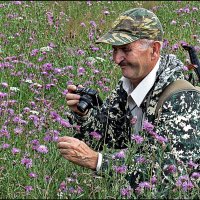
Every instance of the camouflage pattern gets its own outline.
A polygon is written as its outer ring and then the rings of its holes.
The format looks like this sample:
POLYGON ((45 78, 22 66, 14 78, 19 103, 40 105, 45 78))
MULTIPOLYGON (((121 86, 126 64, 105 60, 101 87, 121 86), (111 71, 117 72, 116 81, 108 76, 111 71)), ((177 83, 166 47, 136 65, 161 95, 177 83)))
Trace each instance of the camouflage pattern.
MULTIPOLYGON (((145 119, 146 119, 155 126, 155 132, 162 136, 167 138, 170 142, 171 148, 164 151, 164 163, 160 166, 156 166, 155 171, 157 167, 163 168, 173 163, 183 162, 185 163, 190 160, 199 163, 200 157, 200 93, 194 90, 177 92, 168 99, 166 101, 163 105, 159 121, 155 117, 154 113, 160 96, 165 87, 169 85, 172 82, 179 79, 185 79, 182 70, 183 64, 177 59, 175 55, 170 54, 170 55, 161 56, 161 59, 155 84, 143 101, 141 106, 145 115, 145 119)), ((93 131, 100 133, 102 137, 97 146, 93 147, 97 150, 101 150, 103 145, 105 144, 111 149, 119 149, 126 148, 126 144, 131 140, 131 131, 133 127, 130 121, 132 117, 127 104, 127 94, 122 86, 122 82, 120 80, 119 83, 108 98, 104 102, 100 110, 90 110, 87 116, 81 117, 72 112, 71 115, 70 122, 76 124, 81 125, 80 132, 76 134, 76 137, 80 139, 85 139, 89 146, 92 144, 90 140, 89 133, 93 131)), ((132 165, 129 170, 130 178, 135 185, 139 182, 141 169, 136 165, 132 165)), ((101 172, 105 171, 112 156, 111 154, 103 154, 103 164, 101 170, 101 172)), ((152 153, 157 149, 151 140, 148 144, 149 159, 153 156, 152 153)), ((142 155, 142 151, 137 154, 133 154, 133 158, 142 155)), ((167 179, 167 175, 163 174, 163 181, 167 179)))
POLYGON ((163 35, 163 31, 162 26, 159 20, 155 14, 148 10, 143 8, 136 8, 129 10, 121 14, 113 24, 111 30, 95 42, 98 43, 105 43, 113 45, 122 45, 127 44, 139 39, 148 39, 153 40, 162 41, 163 35))

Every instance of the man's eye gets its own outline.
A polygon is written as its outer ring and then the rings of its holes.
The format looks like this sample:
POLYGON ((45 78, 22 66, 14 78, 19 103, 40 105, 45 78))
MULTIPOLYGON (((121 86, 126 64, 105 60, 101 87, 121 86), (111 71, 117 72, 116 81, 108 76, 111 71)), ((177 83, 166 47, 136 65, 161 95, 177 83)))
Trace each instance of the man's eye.
POLYGON ((126 52, 130 52, 132 50, 129 48, 124 48, 123 51, 126 52))

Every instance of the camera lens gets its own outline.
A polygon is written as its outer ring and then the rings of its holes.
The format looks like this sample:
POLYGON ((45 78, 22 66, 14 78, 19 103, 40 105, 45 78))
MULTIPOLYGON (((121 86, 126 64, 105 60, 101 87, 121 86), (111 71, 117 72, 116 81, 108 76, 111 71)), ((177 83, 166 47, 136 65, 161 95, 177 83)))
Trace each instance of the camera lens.
POLYGON ((88 103, 84 101, 80 101, 78 105, 77 106, 78 110, 82 112, 83 113, 87 110, 88 104, 88 103))

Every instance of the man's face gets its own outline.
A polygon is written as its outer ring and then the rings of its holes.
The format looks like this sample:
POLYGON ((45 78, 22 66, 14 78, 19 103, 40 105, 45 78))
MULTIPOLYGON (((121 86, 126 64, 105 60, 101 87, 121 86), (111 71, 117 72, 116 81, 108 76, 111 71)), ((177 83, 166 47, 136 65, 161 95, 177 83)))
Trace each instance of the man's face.
POLYGON ((131 80, 131 81, 135 86, 151 71, 155 64, 153 63, 152 58, 152 50, 153 50, 151 46, 144 47, 139 40, 138 40, 129 44, 118 46, 113 46, 113 56, 114 62, 120 66, 122 71, 122 75, 127 78, 131 80))

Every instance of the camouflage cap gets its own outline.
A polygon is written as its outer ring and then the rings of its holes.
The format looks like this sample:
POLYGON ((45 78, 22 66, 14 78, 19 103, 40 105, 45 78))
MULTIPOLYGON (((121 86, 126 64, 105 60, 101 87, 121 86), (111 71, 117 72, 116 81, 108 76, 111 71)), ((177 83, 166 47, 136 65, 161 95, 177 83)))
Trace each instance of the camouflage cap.
POLYGON ((163 37, 163 29, 161 24, 157 16, 152 12, 146 9, 142 8, 136 8, 129 10, 121 14, 113 24, 111 30, 104 35, 96 41, 97 45, 99 43, 105 43, 113 45, 122 45, 127 44, 139 39, 148 39, 153 40, 162 41, 163 37))

